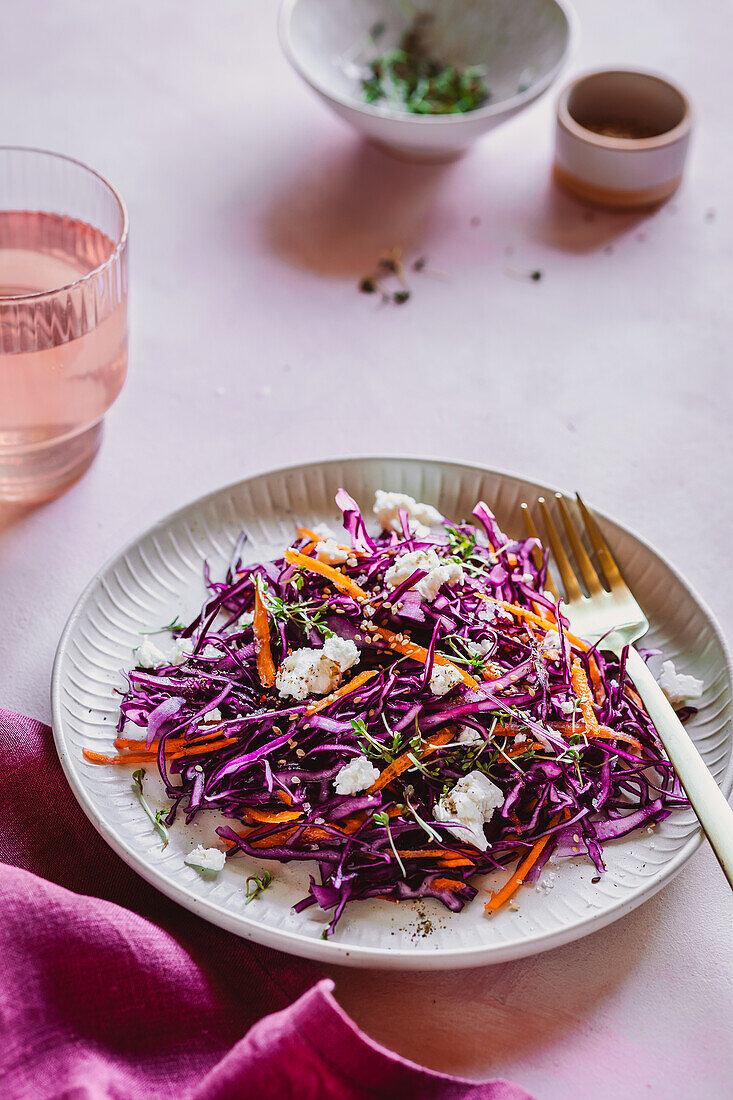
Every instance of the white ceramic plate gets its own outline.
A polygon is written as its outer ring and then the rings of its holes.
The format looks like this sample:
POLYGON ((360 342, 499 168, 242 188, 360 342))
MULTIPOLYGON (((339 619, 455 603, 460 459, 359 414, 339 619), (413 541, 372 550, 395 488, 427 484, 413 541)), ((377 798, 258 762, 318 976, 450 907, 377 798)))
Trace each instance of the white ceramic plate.
MULTIPOLYGON (((328 918, 314 907, 297 916, 290 906, 305 894, 308 864, 270 865, 276 880, 260 897, 244 906, 244 878, 265 865, 237 857, 211 882, 182 861, 196 843, 215 840, 215 820, 187 830, 177 826, 164 852, 130 787, 131 768, 105 768, 85 762, 82 747, 110 751, 123 679, 120 670, 132 667, 132 648, 140 643, 140 630, 170 622, 175 615, 193 616, 203 599, 202 560, 207 558, 215 576, 224 568, 235 540, 243 527, 247 530, 246 558, 253 561, 276 556, 291 539, 294 526, 337 520, 333 497, 341 484, 368 510, 376 487, 401 490, 437 506, 447 517, 465 518, 479 498, 489 502, 507 531, 520 533, 519 502, 553 490, 502 473, 443 461, 400 458, 359 458, 292 467, 257 476, 211 494, 168 517, 119 552, 92 580, 73 611, 59 644, 51 684, 56 747, 69 782, 85 813, 113 849, 146 880, 193 912, 244 937, 301 956, 353 965, 422 969, 478 965, 520 957, 572 941, 623 916, 668 883, 700 844, 701 834, 691 811, 675 813, 654 830, 616 841, 604 849, 609 872, 594 886, 594 868, 582 861, 558 866, 555 886, 546 893, 526 886, 518 895, 519 911, 503 910, 491 918, 484 916, 484 889, 460 914, 450 914, 436 901, 395 904, 374 900, 350 904, 330 941, 319 938, 328 918), (433 928, 425 935, 426 914, 433 928)), ((704 759, 725 790, 729 791, 731 672, 723 640, 710 615, 680 577, 652 549, 620 526, 606 520, 601 523, 653 627, 647 640, 705 683, 703 706, 688 727, 704 759)), ((156 795, 151 769, 146 783, 156 795)), ((495 886, 489 877, 479 887, 495 886)))

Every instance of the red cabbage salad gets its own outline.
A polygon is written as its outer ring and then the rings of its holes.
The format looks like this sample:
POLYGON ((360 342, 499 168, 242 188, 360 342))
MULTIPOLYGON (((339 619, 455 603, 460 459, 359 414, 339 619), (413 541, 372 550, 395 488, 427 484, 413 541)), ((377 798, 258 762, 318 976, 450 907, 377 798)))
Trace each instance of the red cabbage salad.
MULTIPOLYGON (((185 861, 210 874, 240 855, 281 862, 306 861, 313 869, 307 894, 294 907, 297 912, 315 904, 332 913, 330 936, 349 901, 370 898, 401 900, 433 897, 456 912, 483 890, 489 915, 516 896, 522 883, 537 882, 545 863, 586 856, 602 876, 606 842, 661 821, 687 800, 621 659, 572 635, 560 607, 546 590, 547 558, 536 539, 507 538, 486 503, 476 504, 471 522, 450 523, 432 507, 403 494, 378 491, 373 509, 382 531, 372 534, 357 504, 343 488, 336 495, 346 533, 298 528, 291 546, 277 560, 244 565, 242 535, 224 579, 214 580, 204 563, 207 599, 190 624, 170 623, 165 645, 145 636, 127 679, 113 756, 84 750, 92 763, 157 767, 171 807, 152 816, 142 794, 144 767, 134 777, 150 819, 163 836, 179 814, 189 823, 203 810, 214 809, 231 822, 217 828, 221 847, 195 849, 185 861), (487 891, 479 876, 500 870, 504 881, 496 892, 487 891), (142 737, 128 738, 129 726, 141 727, 142 737)), ((249 899, 272 880, 270 874, 246 880, 249 899)))

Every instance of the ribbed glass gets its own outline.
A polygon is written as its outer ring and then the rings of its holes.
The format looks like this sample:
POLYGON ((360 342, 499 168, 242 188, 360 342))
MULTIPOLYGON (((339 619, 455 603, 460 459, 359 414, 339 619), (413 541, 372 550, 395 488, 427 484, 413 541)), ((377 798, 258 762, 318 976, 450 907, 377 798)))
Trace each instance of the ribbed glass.
POLYGON ((102 419, 121 389, 127 371, 127 215, 122 201, 102 177, 76 160, 38 150, 0 146, 0 500, 41 500, 59 494, 88 467, 101 442, 102 419))

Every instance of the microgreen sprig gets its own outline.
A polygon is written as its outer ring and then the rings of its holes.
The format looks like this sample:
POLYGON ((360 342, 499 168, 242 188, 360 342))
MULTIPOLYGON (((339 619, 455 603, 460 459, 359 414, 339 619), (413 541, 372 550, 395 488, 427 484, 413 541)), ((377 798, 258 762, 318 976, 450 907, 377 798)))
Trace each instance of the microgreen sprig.
POLYGON ((255 875, 248 876, 245 883, 246 891, 246 899, 245 904, 248 904, 271 884, 272 880, 272 876, 270 872, 265 870, 261 876, 255 875))
POLYGON ((181 623, 176 616, 170 623, 158 628, 139 631, 140 635, 152 635, 165 632, 167 631, 172 632, 183 630, 185 624, 181 623))
POLYGON ((388 763, 392 763, 394 756, 388 747, 383 743, 374 738, 368 731, 365 722, 361 719, 352 719, 351 722, 353 730, 356 735, 365 739, 366 745, 362 746, 365 754, 371 757, 375 754, 386 761, 388 763))
POLYGON ((373 820, 379 824, 385 827, 390 845, 394 854, 396 860, 401 870, 404 879, 406 877, 406 873, 404 865, 395 847, 390 827, 389 817, 388 812, 385 811, 373 814, 373 820))
POLYGON ((427 834, 430 839, 435 842, 440 842, 441 838, 434 828, 423 819, 411 802, 407 792, 405 792, 406 805, 417 823, 427 834))
POLYGON ((162 820, 164 812, 160 810, 155 812, 151 809, 143 793, 143 781, 146 773, 145 769, 141 768, 132 773, 132 784, 144 811, 156 830, 164 840, 163 847, 165 849, 169 842, 169 832, 162 820))

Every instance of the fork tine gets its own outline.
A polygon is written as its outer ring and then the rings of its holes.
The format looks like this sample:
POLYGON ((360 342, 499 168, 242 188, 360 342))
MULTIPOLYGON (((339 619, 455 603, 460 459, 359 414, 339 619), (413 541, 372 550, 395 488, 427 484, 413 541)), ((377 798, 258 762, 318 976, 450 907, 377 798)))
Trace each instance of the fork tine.
POLYGON ((626 585, 609 548, 599 529, 595 519, 584 503, 577 491, 576 497, 585 525, 587 533, 594 548, 610 588, 612 589, 626 585))
MULTIPOLYGON (((539 541, 539 534, 528 506, 524 501, 520 506, 522 510, 524 518, 525 528, 529 537, 536 537, 539 541)), ((553 579, 548 565, 545 580, 545 589, 551 592, 556 602, 559 598, 559 591, 553 579)), ((541 570, 544 564, 544 556, 542 550, 538 544, 532 552, 533 560, 538 571, 541 570)))
POLYGON ((564 526, 574 554, 590 596, 602 594, 603 589, 596 571, 581 540, 565 499, 561 493, 556 493, 555 495, 561 514, 564 526))
POLYGON ((538 500, 543 516, 548 535, 550 546, 559 570, 565 590, 565 597, 569 601, 582 599, 582 594, 576 576, 561 542, 544 497, 539 497, 538 500))

